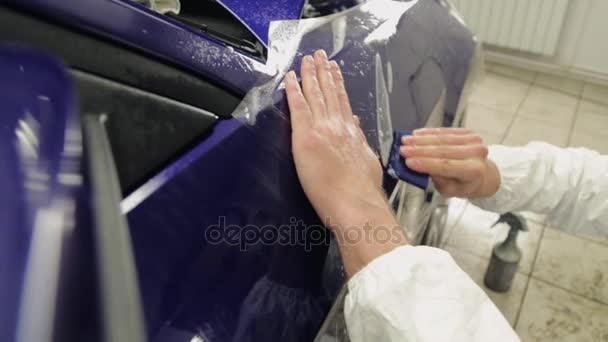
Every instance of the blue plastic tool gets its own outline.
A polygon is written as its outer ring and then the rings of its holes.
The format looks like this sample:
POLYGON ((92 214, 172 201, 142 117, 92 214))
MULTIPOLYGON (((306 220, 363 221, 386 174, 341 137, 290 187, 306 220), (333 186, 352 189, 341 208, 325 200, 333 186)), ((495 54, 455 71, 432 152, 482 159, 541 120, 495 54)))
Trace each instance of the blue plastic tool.
POLYGON ((395 130, 393 136, 393 142, 387 167, 388 174, 395 178, 415 186, 423 190, 428 190, 429 184, 429 175, 425 174, 419 173, 411 169, 406 165, 405 160, 400 154, 401 140, 404 136, 410 136, 411 132, 400 130, 395 130))

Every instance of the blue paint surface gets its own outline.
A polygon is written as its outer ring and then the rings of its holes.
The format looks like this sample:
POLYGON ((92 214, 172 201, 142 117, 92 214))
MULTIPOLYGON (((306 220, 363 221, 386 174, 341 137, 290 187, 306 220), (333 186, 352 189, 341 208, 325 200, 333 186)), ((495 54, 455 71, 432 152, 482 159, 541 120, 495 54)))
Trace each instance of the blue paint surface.
POLYGON ((271 21, 284 20, 292 20, 299 19, 304 5, 304 0, 218 0, 222 4, 237 16, 260 40, 264 44, 268 47, 268 34, 271 21))
MULTIPOLYGON (((312 341, 343 282, 339 260, 326 259, 328 237, 301 189, 291 155, 291 132, 284 92, 279 83, 287 70, 271 70, 261 62, 172 20, 125 1, 115 0, 11 0, 5 2, 37 15, 115 42, 184 68, 193 74, 210 80, 242 96, 256 86, 272 83, 273 87, 257 100, 264 105, 250 115, 256 116, 255 124, 237 118, 220 121, 208 135, 126 198, 121 205, 129 220, 149 341, 191 341, 198 335, 206 341, 267 341, 271 340, 312 341), (297 238, 281 240, 289 232, 297 238), (265 228, 273 235, 264 237, 265 228)), ((384 2, 373 0, 349 11, 344 15, 318 25, 302 37, 287 68, 298 70, 301 57, 323 47, 342 67, 353 109, 360 118, 366 135, 373 148, 378 150, 377 106, 385 100, 395 129, 411 130, 423 126, 430 113, 419 113, 417 108, 431 108, 446 87, 446 119, 454 118, 474 48, 470 32, 435 0, 421 0, 404 11, 388 11, 384 2), (420 94, 412 90, 411 83, 424 63, 430 60, 440 68, 443 83, 428 88, 438 91, 420 94), (394 33, 383 36, 380 27, 394 28, 394 33), (382 80, 376 77, 377 62, 384 74, 382 80)), ((0 128, 12 133, 24 106, 32 107, 30 84, 60 92, 56 97, 70 93, 68 84, 59 84, 43 70, 58 68, 49 66, 37 72, 41 77, 2 78, 0 87, 5 93, 0 95, 7 121, 0 128)), ((23 287, 17 272, 23 273, 29 237, 25 229, 3 230, 6 240, 16 242, 3 252, 16 256, 10 266, 15 282, 0 285, 1 294, 9 298, 23 287)), ((23 174, 18 161, 12 135, 3 136, 0 172, 0 184, 23 194, 23 174)), ((257 32, 267 32, 267 22, 295 14, 295 7, 284 6, 285 12, 274 18, 269 11, 261 17, 247 17, 268 1, 254 2, 236 1, 229 7, 257 32)), ((14 197, 4 196, 0 226, 28 227, 33 217, 23 202, 9 202, 14 197)), ((58 126, 45 126, 55 145, 69 121, 70 106, 65 105, 56 109, 58 126)), ((0 68, 16 72, 14 66, 22 57, 14 56, 3 61, 0 68)), ((14 313, 19 303, 12 302, 10 311, 14 313)), ((245 113, 236 111, 235 117, 245 117, 245 113)), ((59 305, 83 305, 78 303, 64 302, 59 305)), ((16 323, 12 318, 6 325, 14 327, 16 323)))

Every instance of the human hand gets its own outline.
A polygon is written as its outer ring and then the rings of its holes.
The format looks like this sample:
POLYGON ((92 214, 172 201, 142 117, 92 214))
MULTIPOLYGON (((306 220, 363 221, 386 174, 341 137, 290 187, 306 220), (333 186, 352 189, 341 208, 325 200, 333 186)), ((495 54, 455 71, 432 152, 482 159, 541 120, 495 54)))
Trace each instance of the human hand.
POLYGON ((316 51, 315 57, 307 56, 303 59, 301 68, 302 82, 302 90, 293 71, 286 76, 286 90, 291 114, 292 128, 293 153, 297 170, 303 189, 320 217, 331 229, 336 225, 347 225, 363 223, 362 215, 369 215, 369 208, 388 208, 384 194, 381 188, 383 172, 378 158, 368 145, 357 118, 353 115, 339 66, 334 62, 329 62, 324 51, 316 51))
POLYGON ((291 72, 286 76, 286 89, 291 114, 292 132, 292 148, 299 179, 306 194, 319 216, 334 233, 338 242, 347 276, 352 276, 375 259, 408 242, 400 228, 381 188, 383 173, 379 159, 370 148, 360 127, 358 119, 353 115, 340 69, 335 62, 329 62, 326 53, 318 50, 314 58, 307 56, 302 61, 302 77, 303 93, 298 83, 295 73, 291 72), (388 234, 383 240, 378 232, 388 234))
POLYGON ((415 171, 431 175, 436 188, 444 197, 478 198, 489 197, 496 193, 500 185, 500 174, 496 166, 488 157, 488 149, 480 136, 467 129, 457 128, 432 128, 416 130, 412 136, 404 137, 402 141, 401 153, 404 157, 409 168, 415 171))

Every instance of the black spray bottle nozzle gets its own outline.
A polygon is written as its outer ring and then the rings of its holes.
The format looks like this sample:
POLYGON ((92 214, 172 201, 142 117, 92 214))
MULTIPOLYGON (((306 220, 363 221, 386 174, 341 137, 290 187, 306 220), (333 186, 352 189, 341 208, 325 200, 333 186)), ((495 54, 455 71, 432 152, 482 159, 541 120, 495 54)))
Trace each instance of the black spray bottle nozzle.
POLYGON ((510 228, 510 232, 517 232, 521 231, 525 232, 529 231, 528 225, 526 220, 520 215, 512 213, 507 213, 500 216, 498 220, 492 227, 494 227, 502 223, 506 223, 510 228))
POLYGON ((517 245, 517 239, 519 231, 528 231, 528 227, 525 219, 519 215, 511 213, 507 213, 500 216, 500 217, 493 227, 501 223, 506 223, 510 229, 505 240, 495 246, 493 250, 491 259, 484 278, 484 282, 487 287, 498 292, 505 292, 510 289, 514 278, 519 266, 522 256, 522 252, 517 245))

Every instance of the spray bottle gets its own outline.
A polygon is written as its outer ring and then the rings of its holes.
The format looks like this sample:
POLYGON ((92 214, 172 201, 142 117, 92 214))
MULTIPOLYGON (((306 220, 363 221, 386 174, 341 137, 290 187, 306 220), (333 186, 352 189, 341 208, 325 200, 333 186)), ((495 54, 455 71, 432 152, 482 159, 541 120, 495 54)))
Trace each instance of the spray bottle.
POLYGON ((511 287, 514 278, 519 266, 522 256, 522 251, 517 245, 517 238, 520 231, 528 231, 528 227, 524 218, 518 215, 512 213, 508 213, 500 216, 499 220, 495 223, 493 227, 501 223, 506 223, 510 229, 505 240, 494 247, 491 259, 486 272, 484 280, 485 285, 490 289, 497 292, 507 292, 511 287))

